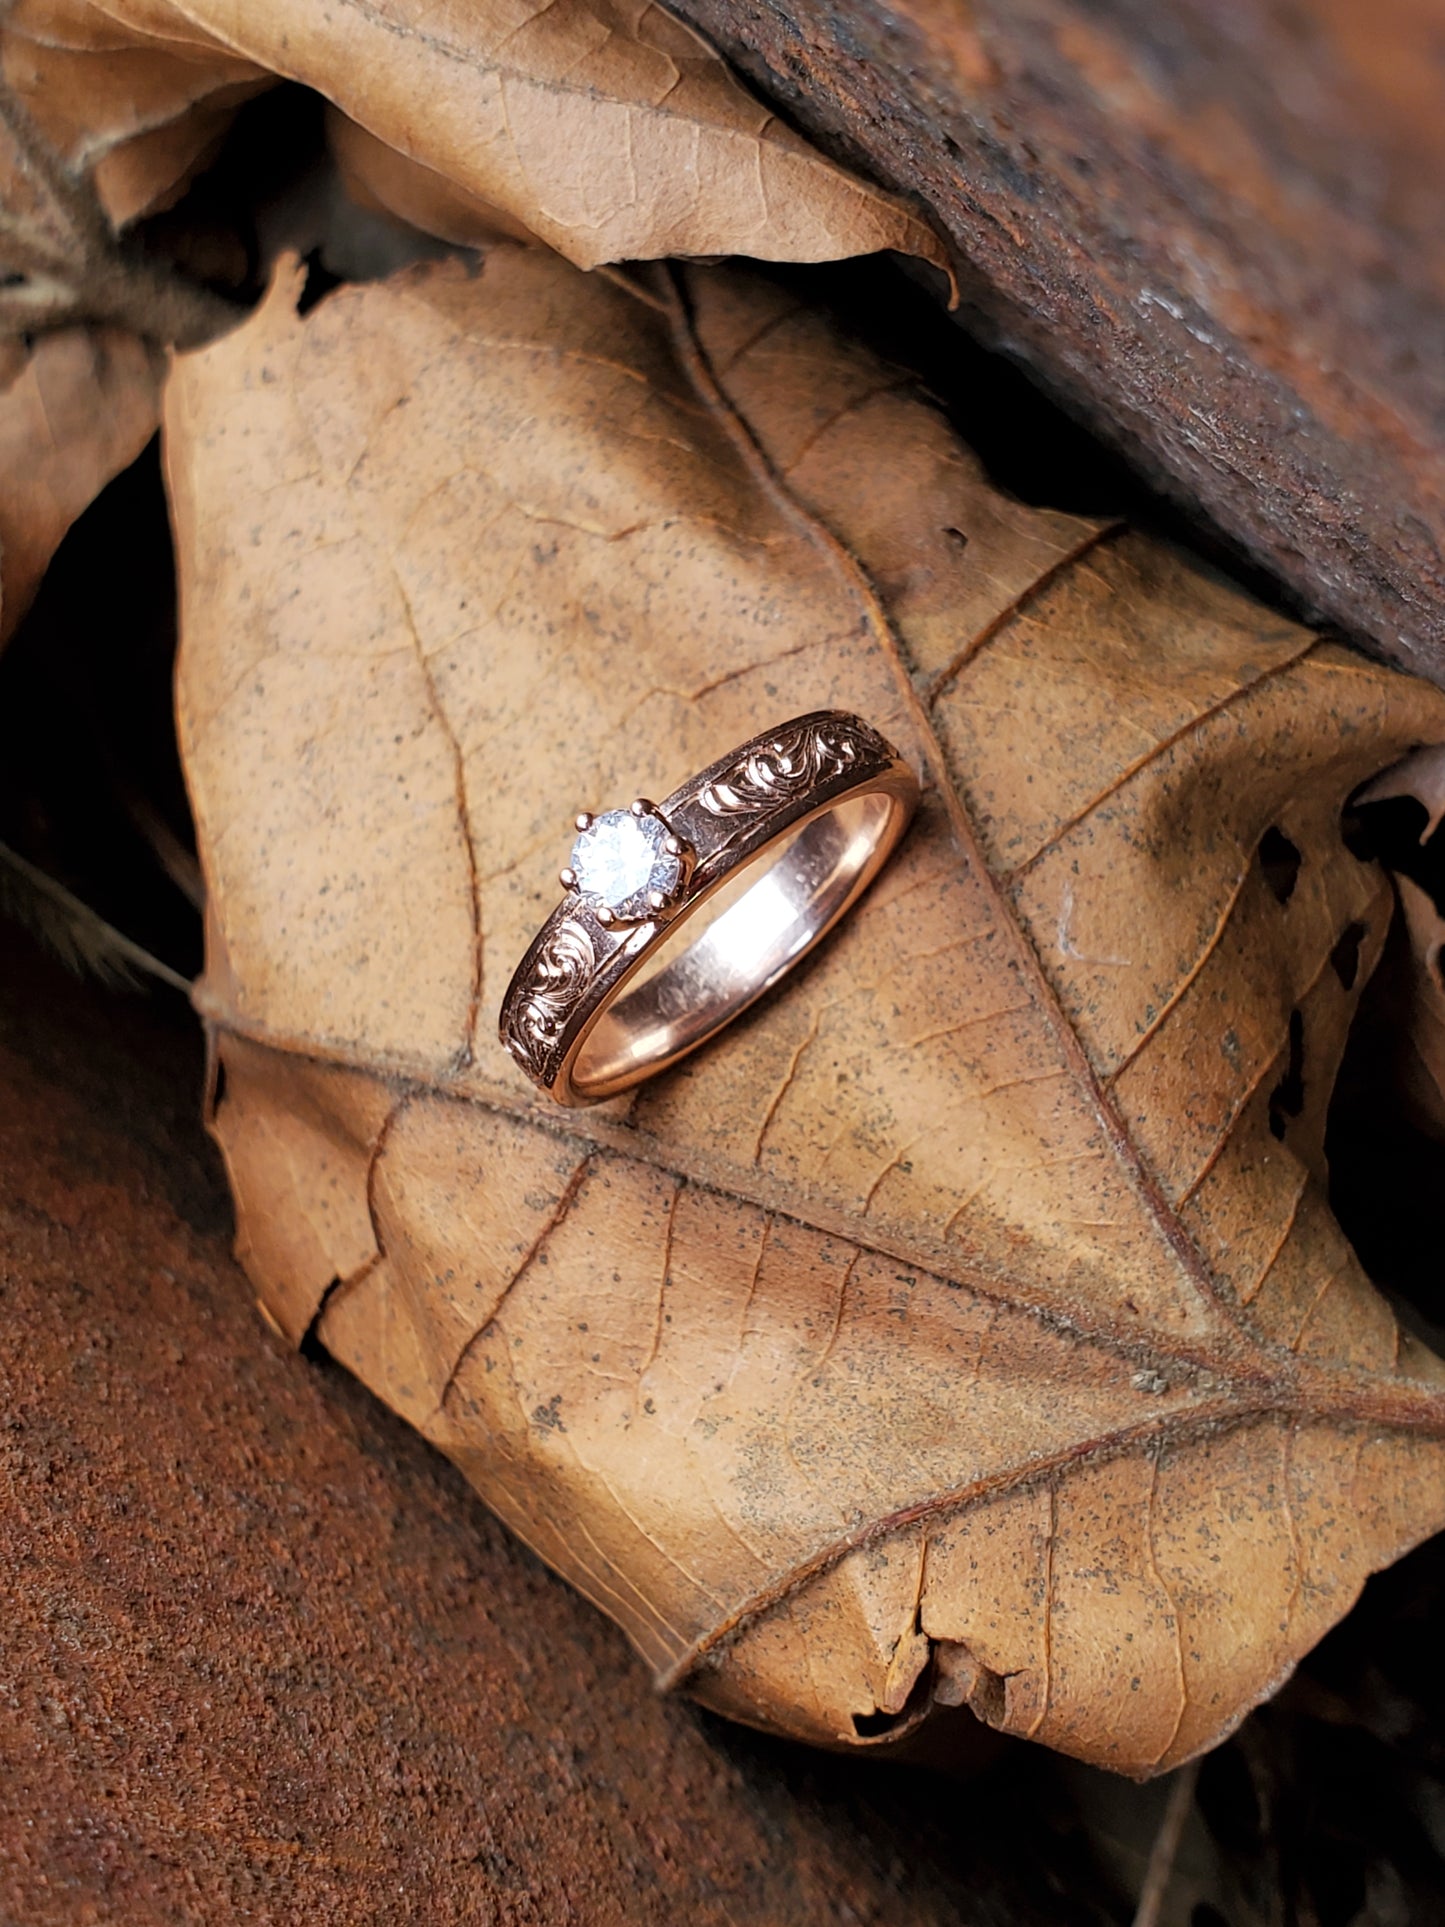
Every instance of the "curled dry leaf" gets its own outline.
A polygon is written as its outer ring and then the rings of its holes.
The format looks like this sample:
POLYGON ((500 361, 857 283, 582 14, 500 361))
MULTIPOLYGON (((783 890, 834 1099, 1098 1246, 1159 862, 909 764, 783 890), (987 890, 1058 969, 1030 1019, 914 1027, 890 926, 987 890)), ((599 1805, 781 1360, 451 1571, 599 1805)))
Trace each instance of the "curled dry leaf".
MULTIPOLYGON (((306 82, 333 101, 329 138, 343 180, 361 201, 453 243, 537 234, 583 264, 672 253, 738 253, 812 261, 896 247, 944 264, 933 232, 905 207, 825 160, 748 96, 697 34, 651 5, 614 5, 611 0, 556 0, 529 13, 496 1, 430 7, 424 24, 402 5, 170 4, 168 0, 20 0, 0 11, 0 255, 17 328, 121 321, 132 333, 187 345, 220 331, 233 316, 226 303, 111 253, 112 230, 170 204, 214 153, 240 104, 285 76, 306 82)), ((155 383, 146 348, 114 329, 74 326, 36 354, 5 396, 0 424, 0 537, 5 542, 3 639, 23 611, 61 534, 99 487, 143 446, 155 419, 155 383), (33 448, 45 450, 38 487, 30 465, 33 448)))
POLYGON ((73 521, 109 481, 140 454, 158 426, 161 357, 151 346, 118 328, 73 328, 39 336, 27 350, 16 349, 17 364, 0 396, 0 641, 8 639, 30 602, 53 553, 73 521))
POLYGON ((829 1744, 897 1740, 944 1706, 1133 1774, 1163 1769, 1218 1740, 1348 1605, 1364 1578, 1445 1518, 1445 1387, 1439 1362, 1400 1334, 1329 1214, 1321 1187, 1325 1104, 1356 998, 1386 934, 1388 882, 1341 845, 1339 810, 1357 783, 1445 723, 1445 696, 1316 639, 1146 537, 1029 509, 1001 495, 918 389, 762 277, 704 268, 636 290, 503 243, 473 279, 451 266, 336 294, 298 320, 292 278, 233 336, 177 364, 166 435, 182 575, 181 729, 210 887, 209 961, 199 995, 224 1071, 214 1119, 237 1192, 240 1248, 273 1319, 296 1340, 309 1329, 454 1460, 516 1531, 621 1623, 661 1680, 738 1717, 829 1744), (499 994, 552 897, 573 810, 667 788, 770 720, 827 704, 861 712, 925 771, 926 802, 903 854, 812 965, 680 1070, 594 1112, 545 1106, 492 1039, 499 994))
POLYGON ((582 265, 676 254, 740 254, 810 262, 896 248, 944 265, 944 252, 929 226, 904 205, 828 161, 744 91, 720 57, 691 29, 646 0, 558 0, 522 7, 505 0, 446 0, 421 12, 396 0, 321 5, 320 0, 109 0, 104 9, 76 0, 20 0, 5 18, 4 70, 9 83, 43 110, 63 151, 99 159, 111 206, 122 216, 156 205, 184 177, 223 111, 274 75, 310 85, 394 152, 388 165, 370 155, 371 193, 431 232, 468 241, 512 222, 582 265))

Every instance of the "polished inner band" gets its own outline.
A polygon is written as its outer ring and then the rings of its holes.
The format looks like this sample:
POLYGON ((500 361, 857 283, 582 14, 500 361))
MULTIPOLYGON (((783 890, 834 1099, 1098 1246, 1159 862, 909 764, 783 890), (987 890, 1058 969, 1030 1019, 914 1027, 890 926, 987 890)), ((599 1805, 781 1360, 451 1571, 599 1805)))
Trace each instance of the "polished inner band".
POLYGON ((577 1097, 589 1102, 611 1095, 672 1064, 713 1035, 779 980, 842 916, 872 880, 904 828, 912 807, 896 794, 878 792, 845 798, 807 821, 785 842, 769 846, 688 905, 625 991, 597 1014, 573 1062, 570 1080, 577 1097), (697 914, 720 898, 737 897, 676 955, 697 914))

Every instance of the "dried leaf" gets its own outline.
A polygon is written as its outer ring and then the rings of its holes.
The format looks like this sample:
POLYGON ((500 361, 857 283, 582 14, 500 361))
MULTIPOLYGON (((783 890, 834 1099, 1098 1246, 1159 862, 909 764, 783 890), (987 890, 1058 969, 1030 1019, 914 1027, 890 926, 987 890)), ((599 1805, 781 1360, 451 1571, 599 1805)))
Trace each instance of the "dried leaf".
MULTIPOLYGON (((690 30, 656 8, 561 0, 529 16, 506 5, 433 7, 423 25, 402 8, 211 4, 187 10, 163 0, 126 0, 104 7, 81 0, 18 0, 0 15, 0 267, 10 327, 121 322, 132 334, 189 345, 219 331, 233 316, 224 301, 115 249, 113 231, 172 202, 216 149, 239 105, 283 75, 306 81, 347 111, 330 114, 331 140, 345 180, 363 201, 454 243, 535 233, 583 264, 664 254, 739 252, 809 261, 897 247, 945 265, 933 232, 902 205, 825 160, 742 91, 723 61, 690 30)), ((79 324, 65 347, 38 349, 26 377, 9 389, 0 430, 0 476, 11 478, 0 512, 8 631, 23 612, 56 543, 80 508, 144 443, 140 420, 154 405, 145 349, 108 330, 97 336, 88 367, 79 324), (50 452, 33 493, 27 435, 50 452)))
POLYGON ((1006 499, 918 389, 763 278, 711 269, 637 290, 502 243, 473 280, 452 266, 336 294, 298 320, 293 275, 236 334, 177 364, 165 431, 182 575, 181 727, 211 900, 204 1010, 225 1072, 214 1121, 237 1191, 240 1248, 273 1315, 294 1339, 309 1330, 450 1455, 513 1528, 621 1623, 663 1682, 739 1717, 828 1744, 896 1740, 937 1709, 965 1704, 995 1726, 1135 1774, 1164 1769, 1218 1740, 1352 1601, 1363 1579, 1445 1518, 1443 1367, 1395 1328, 1322 1197, 1324 1108, 1357 997, 1385 939, 1390 887, 1337 833, 1350 791, 1411 744, 1445 732, 1445 697, 1294 626, 1154 541, 1006 499), (500 991, 546 908, 571 811, 670 785, 772 719, 831 703, 867 716, 926 772, 925 805, 900 859, 811 967, 682 1069, 591 1113, 544 1105, 491 1038, 500 991))
POLYGON ((154 348, 120 329, 73 328, 38 337, 24 355, 9 385, 0 391, 0 642, 10 636, 31 601, 52 555, 68 528, 107 483, 140 454, 158 426, 161 360, 154 348))
POLYGON ((115 0, 102 11, 79 0, 22 0, 8 18, 5 75, 45 110, 66 153, 85 146, 105 157, 110 202, 118 213, 153 206, 193 163, 219 112, 272 73, 315 88, 399 157, 383 173, 418 224, 439 235, 456 234, 459 213, 494 208, 581 265, 668 255, 740 254, 810 262, 896 248, 945 266, 945 255, 932 230, 903 204, 828 161, 744 91, 720 57, 690 28, 645 0, 557 0, 531 8, 500 0, 449 0, 422 13, 398 3, 205 0, 183 7, 160 0, 115 0), (103 88, 90 99, 98 52, 105 55, 103 88))

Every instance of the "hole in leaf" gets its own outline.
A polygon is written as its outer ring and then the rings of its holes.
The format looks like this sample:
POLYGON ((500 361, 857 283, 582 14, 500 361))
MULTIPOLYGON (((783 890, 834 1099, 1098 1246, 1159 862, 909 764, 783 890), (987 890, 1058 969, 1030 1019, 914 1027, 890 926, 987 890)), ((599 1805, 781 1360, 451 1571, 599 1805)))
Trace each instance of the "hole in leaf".
POLYGON ((1353 989, 1358 976, 1361 946, 1368 929, 1365 925, 1357 921, 1349 924, 1336 943, 1330 954, 1330 964, 1345 991, 1353 989))
POLYGON ((1284 1138, 1288 1121, 1299 1116, 1303 1110, 1305 1094, 1303 1075, 1304 1039, 1302 1014, 1297 1009, 1291 1012, 1288 1031, 1289 1051, 1286 1071, 1269 1098, 1269 1121, 1272 1134, 1280 1141, 1284 1138))
POLYGON ((1383 843, 1401 842, 1399 835, 1382 834, 1382 817, 1385 806, 1378 804, 1360 809, 1351 799, 1343 809, 1340 822, 1341 838, 1349 852, 1360 862, 1371 862, 1381 859, 1383 843))
POLYGON ((1190 1915, 1190 1927, 1231 1927, 1227 1917, 1208 1901, 1199 1901, 1194 1905, 1190 1915))
POLYGON ((25 272, 17 270, 11 270, 0 274, 0 289, 10 290, 25 286, 30 278, 25 272))
POLYGON ((952 541, 955 546, 960 550, 964 549, 968 546, 969 540, 967 533, 955 527, 950 526, 943 528, 943 534, 952 541))
POLYGON ((1350 800, 1341 817, 1341 834, 1348 849, 1359 861, 1379 860, 1386 868, 1410 879, 1431 899, 1437 911, 1445 913, 1445 835, 1438 830, 1422 843, 1421 839, 1429 824, 1429 813, 1425 803, 1415 796, 1400 796, 1360 805, 1350 800))
POLYGON ((1303 860, 1300 850, 1277 826, 1271 826, 1264 834, 1258 847, 1258 858, 1265 878, 1280 905, 1287 904, 1293 894, 1303 860))

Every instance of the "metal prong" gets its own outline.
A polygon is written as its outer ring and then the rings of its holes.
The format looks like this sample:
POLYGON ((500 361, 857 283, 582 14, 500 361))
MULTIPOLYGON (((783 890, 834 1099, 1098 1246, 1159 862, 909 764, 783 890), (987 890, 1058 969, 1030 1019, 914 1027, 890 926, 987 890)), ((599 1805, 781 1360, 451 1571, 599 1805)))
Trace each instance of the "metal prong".
POLYGON ((580 832, 585 831, 591 827, 594 819, 592 813, 583 810, 577 814, 574 820, 576 829, 580 832))
POLYGON ((647 893, 647 902, 650 908, 655 911, 660 911, 666 907, 667 897, 660 890, 653 890, 647 893))
POLYGON ((563 888, 570 891, 576 888, 577 878, 575 872, 569 867, 564 867, 559 872, 559 881, 563 888))
POLYGON ((683 844, 676 835, 670 834, 664 840, 664 849, 668 854, 676 856, 682 854, 683 844))
POLYGON ((596 914, 598 923, 605 927, 612 925, 615 920, 615 914, 610 907, 603 905, 597 909, 596 914))
POLYGON ((645 798, 637 798, 630 806, 631 813, 637 818, 654 812, 656 806, 649 800, 645 798))

